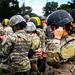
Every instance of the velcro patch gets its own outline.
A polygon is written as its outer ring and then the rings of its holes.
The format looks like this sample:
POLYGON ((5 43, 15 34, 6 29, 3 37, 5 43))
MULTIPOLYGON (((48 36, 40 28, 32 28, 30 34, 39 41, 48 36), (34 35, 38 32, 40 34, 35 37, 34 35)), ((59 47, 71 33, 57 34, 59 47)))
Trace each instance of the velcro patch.
POLYGON ((75 54, 75 46, 74 45, 71 45, 67 46, 67 47, 62 49, 61 52, 62 58, 67 59, 73 57, 75 54))

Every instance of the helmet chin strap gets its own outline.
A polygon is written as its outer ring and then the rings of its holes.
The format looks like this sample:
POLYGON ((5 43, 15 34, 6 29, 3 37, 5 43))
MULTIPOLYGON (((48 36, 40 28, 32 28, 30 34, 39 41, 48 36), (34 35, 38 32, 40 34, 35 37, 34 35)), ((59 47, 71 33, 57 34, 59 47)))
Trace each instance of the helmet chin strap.
POLYGON ((15 32, 19 29, 18 28, 17 26, 13 26, 12 28, 14 33, 15 32))

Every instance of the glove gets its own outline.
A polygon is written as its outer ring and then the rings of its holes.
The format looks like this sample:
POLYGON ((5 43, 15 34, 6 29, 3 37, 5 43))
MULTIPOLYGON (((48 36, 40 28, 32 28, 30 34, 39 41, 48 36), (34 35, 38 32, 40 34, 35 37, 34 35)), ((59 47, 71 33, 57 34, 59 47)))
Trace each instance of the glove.
POLYGON ((2 38, 0 38, 0 45, 2 42, 2 38))
POLYGON ((28 58, 30 59, 35 53, 36 52, 30 49, 28 53, 28 58))

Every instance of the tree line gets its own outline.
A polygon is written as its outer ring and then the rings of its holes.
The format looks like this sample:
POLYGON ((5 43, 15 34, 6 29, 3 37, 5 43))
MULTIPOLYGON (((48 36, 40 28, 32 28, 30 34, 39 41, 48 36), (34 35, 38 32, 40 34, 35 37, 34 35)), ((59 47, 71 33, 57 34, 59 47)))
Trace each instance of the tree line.
MULTIPOLYGON (((24 2, 23 4, 20 8, 19 5, 19 4, 18 0, 0 0, 0 23, 4 18, 8 18, 8 19, 12 16, 18 14, 22 15, 23 16, 27 14, 31 16, 38 16, 36 13, 32 13, 33 9, 29 6, 25 6, 24 2)), ((53 2, 47 2, 46 4, 42 9, 43 12, 41 13, 45 16, 47 16, 54 11, 59 9, 63 9, 68 11, 69 13, 71 9, 75 8, 75 0, 70 0, 72 1, 68 1, 67 4, 62 4, 59 6, 58 7, 58 2, 51 1, 53 2)))

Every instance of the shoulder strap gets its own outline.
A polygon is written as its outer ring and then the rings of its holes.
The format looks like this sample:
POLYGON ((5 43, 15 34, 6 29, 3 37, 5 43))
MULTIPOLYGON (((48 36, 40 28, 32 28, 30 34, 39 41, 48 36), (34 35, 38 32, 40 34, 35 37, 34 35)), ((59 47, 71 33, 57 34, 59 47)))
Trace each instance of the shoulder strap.
POLYGON ((69 40, 60 48, 62 48, 63 47, 70 42, 74 40, 75 40, 74 38, 69 40))

